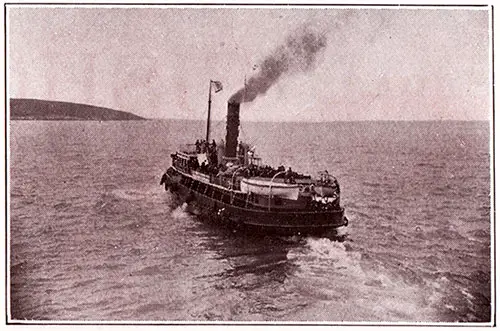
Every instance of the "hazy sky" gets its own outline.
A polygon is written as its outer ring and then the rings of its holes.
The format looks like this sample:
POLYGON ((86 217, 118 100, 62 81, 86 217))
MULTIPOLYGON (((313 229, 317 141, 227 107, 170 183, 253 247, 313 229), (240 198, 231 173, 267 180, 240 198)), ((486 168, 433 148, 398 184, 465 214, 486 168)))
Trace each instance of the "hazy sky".
POLYGON ((336 7, 311 8, 167 7, 129 7, 11 6, 7 7, 8 67, 9 97, 34 98, 85 103, 127 111, 149 118, 206 118, 209 79, 222 81, 223 91, 213 96, 214 118, 225 118, 227 100, 259 71, 262 60, 286 41, 288 35, 306 25, 326 37, 326 46, 320 50, 313 65, 305 72, 296 70, 282 76, 265 94, 242 106, 241 115, 244 120, 299 120, 318 121, 343 120, 431 120, 435 119, 486 120, 491 118, 489 8, 399 7, 388 8, 336 7))

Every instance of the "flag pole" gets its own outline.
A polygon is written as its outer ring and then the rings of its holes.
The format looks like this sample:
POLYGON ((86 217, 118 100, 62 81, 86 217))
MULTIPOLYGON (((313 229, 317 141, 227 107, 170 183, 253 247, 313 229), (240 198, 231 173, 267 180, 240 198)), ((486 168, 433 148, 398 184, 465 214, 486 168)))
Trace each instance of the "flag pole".
POLYGON ((209 91, 208 108, 208 112, 207 125, 206 136, 206 140, 207 144, 209 143, 210 131, 210 126, 211 100, 211 94, 212 80, 210 80, 209 87, 209 91))

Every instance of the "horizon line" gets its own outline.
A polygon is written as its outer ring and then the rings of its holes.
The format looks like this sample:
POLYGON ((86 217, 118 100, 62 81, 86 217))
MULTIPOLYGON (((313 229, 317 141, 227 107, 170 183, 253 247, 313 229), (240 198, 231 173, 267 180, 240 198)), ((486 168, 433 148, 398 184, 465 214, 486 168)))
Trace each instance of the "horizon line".
MULTIPOLYGON (((309 120, 283 120, 279 121, 271 120, 240 120, 241 122, 258 123, 309 123, 314 124, 323 123, 346 122, 346 123, 353 122, 490 122, 492 119, 377 119, 343 120, 323 120, 319 121, 309 120)), ((206 122, 206 119, 175 118, 171 118, 145 117, 146 120, 168 120, 191 121, 199 121, 206 122)), ((212 120, 212 122, 225 122, 225 119, 218 119, 216 120, 212 120)))

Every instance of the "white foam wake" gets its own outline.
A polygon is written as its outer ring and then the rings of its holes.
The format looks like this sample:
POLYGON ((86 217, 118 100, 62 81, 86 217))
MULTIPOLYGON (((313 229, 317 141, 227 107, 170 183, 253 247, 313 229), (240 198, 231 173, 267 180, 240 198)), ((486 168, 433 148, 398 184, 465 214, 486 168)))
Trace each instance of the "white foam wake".
POLYGON ((349 244, 329 240, 324 238, 320 239, 308 238, 305 246, 300 248, 292 249, 287 256, 298 268, 292 283, 300 294, 307 297, 314 303, 304 310, 299 318, 310 318, 316 320, 341 321, 383 321, 387 322, 396 321, 412 322, 419 321, 438 321, 436 309, 442 296, 441 284, 429 280, 419 284, 409 284, 396 272, 374 266, 372 261, 364 258, 361 252, 350 249, 349 244))

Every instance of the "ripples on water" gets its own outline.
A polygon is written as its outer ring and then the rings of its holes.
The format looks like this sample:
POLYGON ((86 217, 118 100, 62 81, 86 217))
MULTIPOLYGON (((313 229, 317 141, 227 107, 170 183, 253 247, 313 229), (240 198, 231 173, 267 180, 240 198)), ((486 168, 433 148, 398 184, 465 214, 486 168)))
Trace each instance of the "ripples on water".
POLYGON ((169 155, 179 144, 190 142, 204 123, 167 121, 127 122, 43 122, 15 121, 10 123, 10 203, 11 313, 13 319, 106 321, 111 320, 203 321, 207 320, 242 321, 420 321, 443 322, 490 320, 490 192, 488 123, 477 122, 276 124, 245 124, 244 132, 258 147, 264 159, 276 166, 282 163, 303 172, 327 169, 339 178, 350 225, 335 236, 325 238, 267 237, 225 230, 216 224, 201 221, 187 213, 184 206, 175 206, 157 182, 169 163, 169 155))

